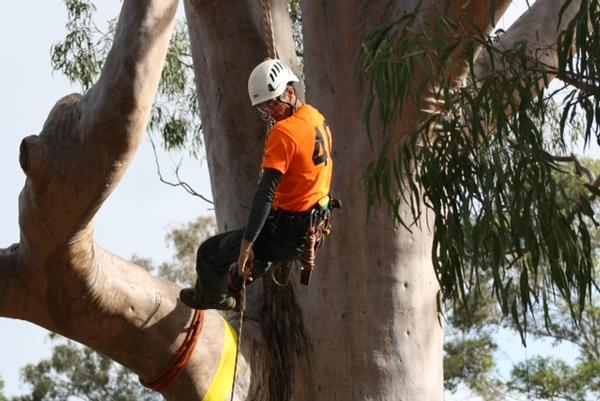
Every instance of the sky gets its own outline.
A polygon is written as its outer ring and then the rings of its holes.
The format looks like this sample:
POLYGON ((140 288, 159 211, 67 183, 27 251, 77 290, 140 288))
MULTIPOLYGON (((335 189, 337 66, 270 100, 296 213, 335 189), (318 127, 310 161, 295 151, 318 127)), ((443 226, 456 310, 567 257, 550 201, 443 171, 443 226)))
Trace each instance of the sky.
MULTIPOLYGON (((65 37, 66 10, 61 0, 46 1, 20 0, 3 4, 3 21, 0 25, 0 47, 2 54, 0 65, 0 248, 4 248, 19 240, 18 217, 18 196, 26 179, 18 164, 19 143, 25 136, 39 133, 49 111, 56 101, 66 94, 80 91, 59 73, 53 73, 50 64, 50 46, 65 37)), ((211 205, 178 189, 160 183, 156 171, 152 150, 146 138, 123 180, 100 210, 95 231, 96 238, 102 246, 127 259, 134 254, 159 262, 171 259, 172 251, 166 247, 164 238, 168 228, 186 223, 198 216, 212 214, 211 205)), ((27 322, 12 319, 0 318, 0 376, 5 382, 5 394, 10 397, 27 391, 19 382, 19 369, 50 355, 50 344, 45 330, 27 322)), ((204 196, 211 197, 206 162, 186 159, 180 175, 204 196)), ((97 23, 117 16, 120 6, 119 0, 96 1, 98 6, 97 23)), ((527 7, 525 0, 514 2, 505 20, 500 22, 500 27, 506 29, 509 23, 527 7)), ((520 347, 518 337, 506 335, 503 339, 508 348, 520 347)), ((541 343, 529 348, 529 356, 537 352, 547 352, 549 345, 541 343)), ((523 349, 518 355, 505 355, 506 360, 520 360, 528 355, 523 349)), ((172 160, 162 154, 161 165, 168 171, 172 160)))

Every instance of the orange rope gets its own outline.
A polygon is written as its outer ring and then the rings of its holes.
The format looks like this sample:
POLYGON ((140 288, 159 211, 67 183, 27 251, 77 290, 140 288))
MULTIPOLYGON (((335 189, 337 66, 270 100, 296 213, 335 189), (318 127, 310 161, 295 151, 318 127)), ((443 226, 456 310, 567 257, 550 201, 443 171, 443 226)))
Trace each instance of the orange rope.
POLYGON ((195 310, 191 325, 187 333, 184 341, 178 350, 176 356, 164 373, 152 381, 146 382, 140 378, 140 382, 145 386, 156 391, 158 391, 168 385, 174 380, 176 379, 186 366, 192 355, 201 333, 204 321, 204 310, 195 310))

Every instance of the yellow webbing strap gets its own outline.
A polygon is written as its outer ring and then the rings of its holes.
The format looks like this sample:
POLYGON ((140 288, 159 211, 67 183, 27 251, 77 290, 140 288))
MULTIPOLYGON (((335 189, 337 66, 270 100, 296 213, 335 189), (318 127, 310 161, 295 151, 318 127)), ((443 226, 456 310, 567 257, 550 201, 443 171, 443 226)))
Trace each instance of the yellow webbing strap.
POLYGON ((233 379, 235 364, 235 359, 237 347, 237 334, 231 325, 226 320, 222 318, 225 328, 223 349, 221 354, 221 358, 218 367, 207 392, 202 401, 225 401, 232 389, 233 379))

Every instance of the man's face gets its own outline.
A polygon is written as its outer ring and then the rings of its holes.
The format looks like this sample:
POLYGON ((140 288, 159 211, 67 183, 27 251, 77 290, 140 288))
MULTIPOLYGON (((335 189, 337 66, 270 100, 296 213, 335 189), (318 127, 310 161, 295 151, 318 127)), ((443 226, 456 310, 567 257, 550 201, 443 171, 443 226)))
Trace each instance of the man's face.
POLYGON ((292 97, 294 96, 293 92, 289 86, 284 93, 277 99, 273 99, 260 103, 255 107, 262 113, 275 121, 279 121, 288 117, 293 113, 293 109, 291 105, 293 100, 292 97))

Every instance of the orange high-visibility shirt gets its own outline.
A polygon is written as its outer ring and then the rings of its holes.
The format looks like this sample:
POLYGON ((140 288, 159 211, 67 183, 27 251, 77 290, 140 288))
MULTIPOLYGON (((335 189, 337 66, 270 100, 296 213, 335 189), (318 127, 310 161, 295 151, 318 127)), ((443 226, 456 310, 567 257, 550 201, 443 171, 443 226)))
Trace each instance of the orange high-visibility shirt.
POLYGON ((293 212, 302 212, 311 209, 316 203, 325 199, 329 194, 333 171, 332 148, 332 134, 323 116, 315 108, 305 103, 291 116, 276 123, 272 128, 267 142, 263 164, 263 168, 271 168, 280 171, 283 175, 276 192, 273 204, 275 208, 293 212))

